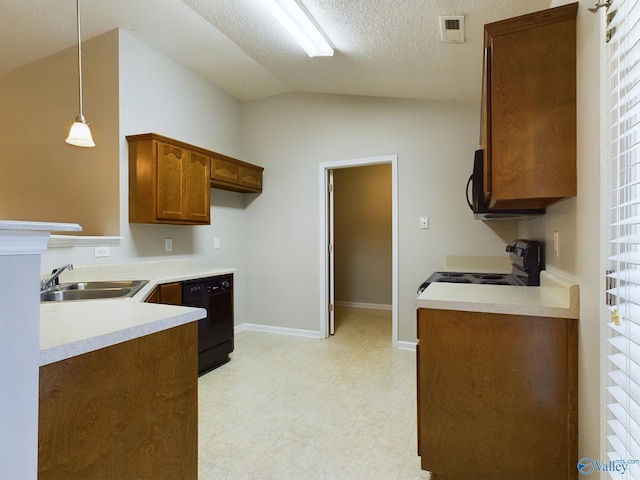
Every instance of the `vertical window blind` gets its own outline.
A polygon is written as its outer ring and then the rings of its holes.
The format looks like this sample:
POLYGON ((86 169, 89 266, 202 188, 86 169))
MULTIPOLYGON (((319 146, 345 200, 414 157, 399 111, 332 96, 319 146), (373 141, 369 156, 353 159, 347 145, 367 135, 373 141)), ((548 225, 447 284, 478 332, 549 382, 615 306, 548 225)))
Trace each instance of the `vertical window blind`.
POLYGON ((608 425, 606 450, 608 457, 605 461, 617 461, 625 466, 624 470, 608 471, 609 478, 623 480, 640 479, 640 458, 640 154, 640 0, 612 0, 607 10, 607 43, 605 49, 606 133, 604 166, 608 232, 607 287, 607 304, 611 319, 607 325, 607 419, 608 425))

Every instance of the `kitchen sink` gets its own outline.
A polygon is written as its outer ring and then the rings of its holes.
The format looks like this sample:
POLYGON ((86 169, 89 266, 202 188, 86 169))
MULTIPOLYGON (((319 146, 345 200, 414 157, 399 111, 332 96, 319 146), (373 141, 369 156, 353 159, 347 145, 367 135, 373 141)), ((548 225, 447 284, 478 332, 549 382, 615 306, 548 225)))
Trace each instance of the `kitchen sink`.
POLYGON ((69 283, 61 283, 59 286, 59 290, 85 290, 108 289, 131 289, 137 287, 137 291, 148 282, 145 280, 125 280, 123 281, 93 281, 69 283))
POLYGON ((130 297, 134 296, 149 280, 137 280, 133 281, 98 281, 67 283, 58 285, 56 289, 40 293, 40 302, 64 301, 102 299, 111 298, 130 297))

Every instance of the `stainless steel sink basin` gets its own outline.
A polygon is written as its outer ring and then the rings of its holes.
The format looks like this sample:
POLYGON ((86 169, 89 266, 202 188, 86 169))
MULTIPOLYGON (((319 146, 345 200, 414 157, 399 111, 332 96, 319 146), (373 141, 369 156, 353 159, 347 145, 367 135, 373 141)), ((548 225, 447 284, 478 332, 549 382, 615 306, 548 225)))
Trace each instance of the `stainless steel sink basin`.
POLYGON ((61 301, 84 300, 112 298, 127 297, 133 297, 149 280, 136 280, 134 281, 102 281, 80 282, 60 284, 55 290, 44 292, 40 294, 41 302, 61 301))
POLYGON ((148 282, 145 280, 124 280, 122 281, 92 281, 86 282, 62 283, 58 286, 60 290, 84 290, 107 289, 120 289, 141 287, 148 282))

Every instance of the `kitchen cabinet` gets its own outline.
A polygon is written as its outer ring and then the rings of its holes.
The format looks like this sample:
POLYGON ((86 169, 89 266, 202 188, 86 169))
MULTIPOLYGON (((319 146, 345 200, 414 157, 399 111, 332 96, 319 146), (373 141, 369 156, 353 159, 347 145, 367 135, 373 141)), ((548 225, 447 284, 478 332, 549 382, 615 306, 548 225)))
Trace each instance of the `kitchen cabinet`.
POLYGON ((571 319, 419 308, 417 314, 418 328, 417 365, 418 400, 418 451, 423 469, 432 472, 433 480, 532 480, 577 479, 577 320, 571 319))
POLYGON ((485 153, 484 176, 484 196, 490 209, 502 209, 543 208, 559 201, 576 195, 576 19, 578 3, 571 4, 485 25, 484 32, 485 51, 482 102, 481 143, 485 153))
POLYGON ((189 323, 40 367, 39 406, 38 479, 43 480, 164 478, 197 479, 198 442, 197 367, 197 322, 189 323))
POLYGON ((244 193, 262 193, 262 178, 263 168, 218 153, 212 152, 211 159, 211 186, 214 188, 224 189, 244 193))
POLYGON ((210 158, 207 151, 166 137, 151 133, 126 137, 129 143, 129 221, 133 223, 160 223, 169 224, 210 225, 210 158))
POLYGON ((171 283, 158 285, 149 295, 146 300, 147 303, 157 303, 175 305, 182 305, 182 282, 173 282, 171 283))

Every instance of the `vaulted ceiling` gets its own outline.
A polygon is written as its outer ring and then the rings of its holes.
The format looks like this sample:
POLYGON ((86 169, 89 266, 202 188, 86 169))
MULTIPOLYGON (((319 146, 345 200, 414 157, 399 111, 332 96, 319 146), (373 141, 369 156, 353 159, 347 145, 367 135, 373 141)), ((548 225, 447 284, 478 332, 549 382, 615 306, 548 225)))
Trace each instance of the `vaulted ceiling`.
MULTIPOLYGON (((484 24, 548 8, 551 0, 298 0, 312 16, 336 50, 333 57, 309 57, 270 14, 260 0, 81 0, 82 38, 86 40, 116 28, 121 28, 242 101, 252 100, 287 92, 314 92, 405 98, 469 101, 478 101, 480 97, 482 65, 482 29, 484 24), (465 43, 443 43, 440 39, 439 15, 465 15, 465 43)), ((0 0, 0 75, 76 44, 76 0, 0 0)))

